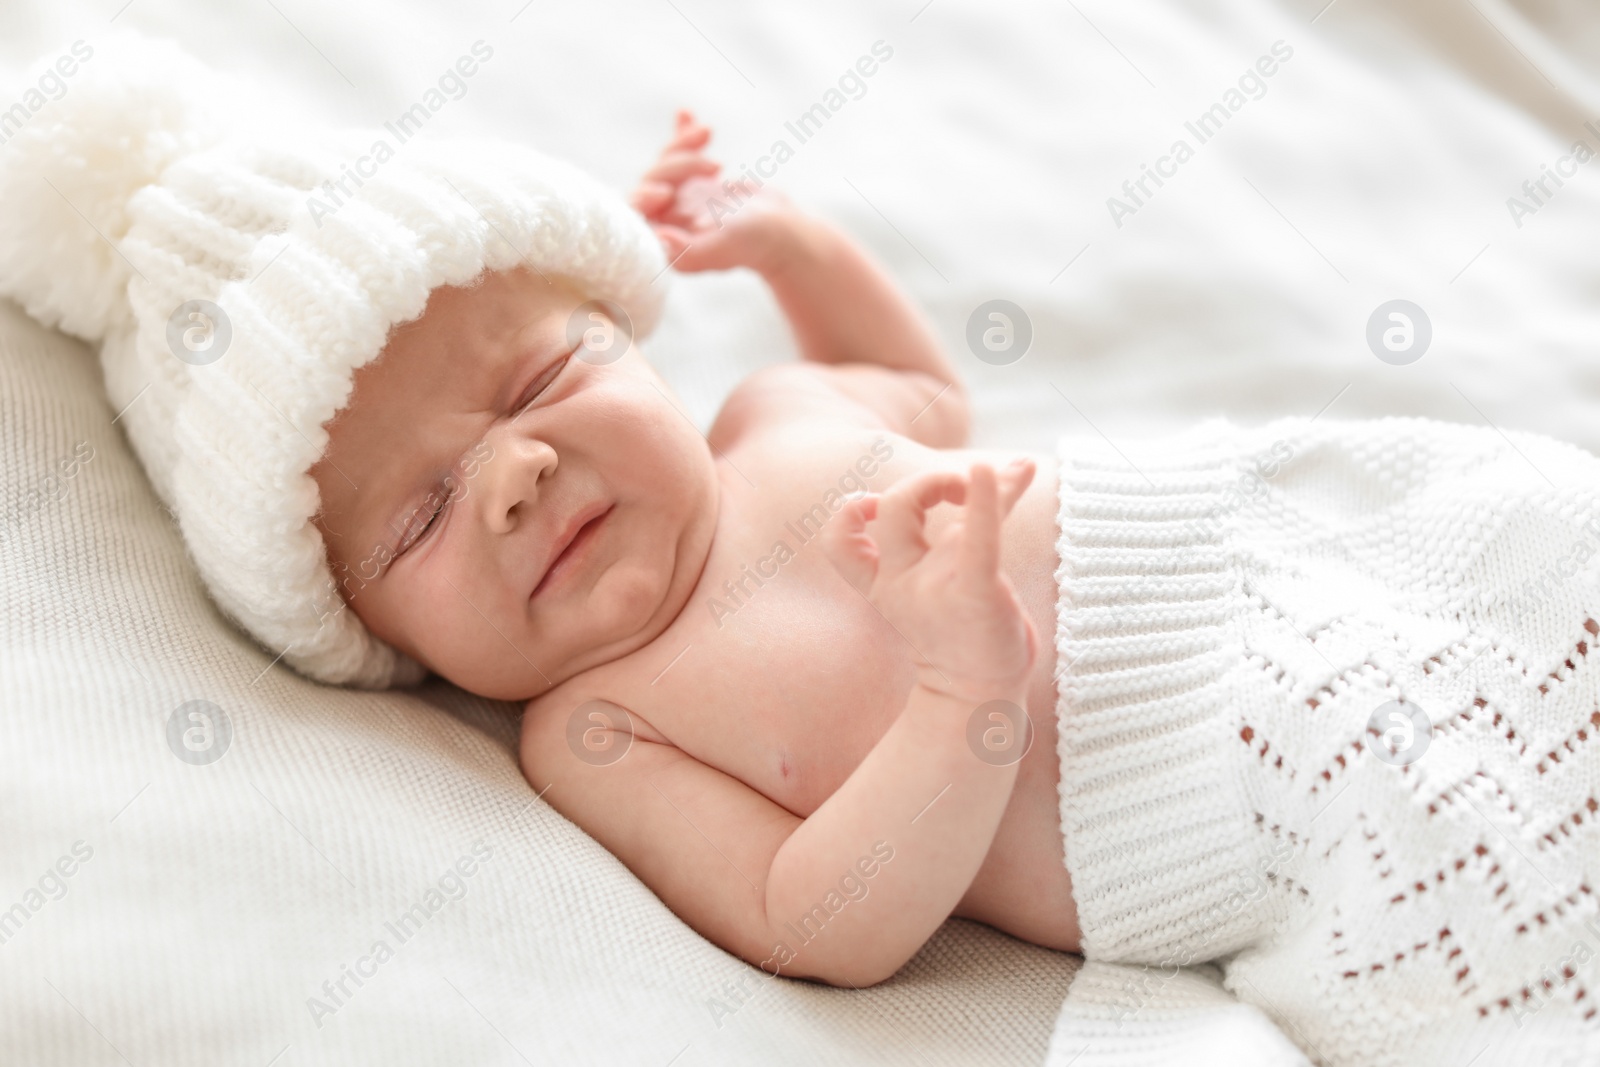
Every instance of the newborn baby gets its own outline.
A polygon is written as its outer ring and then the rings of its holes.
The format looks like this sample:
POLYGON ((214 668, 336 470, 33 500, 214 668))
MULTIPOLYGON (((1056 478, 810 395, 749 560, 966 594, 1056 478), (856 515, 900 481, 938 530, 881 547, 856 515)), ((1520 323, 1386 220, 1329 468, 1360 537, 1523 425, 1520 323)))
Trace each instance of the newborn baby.
POLYGON ((279 662, 323 683, 383 689, 436 673, 477 694, 526 703, 519 752, 532 797, 540 797, 608 848, 693 929, 767 973, 859 987, 890 978, 952 914, 1087 959, 1067 1001, 1101 1053, 1148 1051, 1127 1020, 1193 1020, 1184 965, 1216 960, 1229 993, 1267 1013, 1319 1063, 1456 1063, 1525 1062, 1600 1042, 1591 961, 1600 955, 1600 548, 1600 460, 1541 435, 1407 418, 1348 423, 1318 414, 1249 427, 1216 418, 1156 443, 1065 437, 1050 456, 968 450, 969 403, 956 368, 915 309, 849 237, 748 181, 717 182, 706 130, 687 114, 629 206, 572 166, 511 142, 268 128, 215 107, 208 74, 171 46, 106 41, 67 94, 0 154, 0 295, 98 347, 110 406, 219 607, 279 662), (753 269, 787 315, 804 358, 740 382, 704 437, 633 343, 656 318, 668 262, 681 271, 753 269))
POLYGON ((1120 1026, 1186 963, 1223 960, 1230 991, 1265 1010, 1321 1061, 1372 1063, 1374 1041, 1410 1062, 1443 1062, 1449 1042, 1520 1036, 1525 990, 1592 1012, 1570 948, 1584 918, 1600 930, 1593 894, 1600 677, 1586 665, 1600 604, 1591 556, 1600 540, 1600 463, 1549 439, 1402 418, 1364 424, 1296 418, 1249 430, 1216 420, 1151 449, 1067 438, 1052 457, 968 449, 969 403, 956 368, 907 299, 848 237, 747 180, 716 185, 706 129, 687 114, 634 199, 679 271, 754 269, 785 311, 804 358, 747 377, 703 438, 618 324, 564 279, 516 269, 432 294, 425 312, 360 371, 315 473, 328 552, 351 606, 376 636, 469 691, 526 702, 519 756, 532 789, 616 855, 692 928, 765 972, 859 988, 891 977, 952 914, 1058 950, 1145 966, 1111 1012, 1120 1026), (357 549, 377 544, 382 573, 367 575, 357 549))
POLYGON ((1054 667, 1055 589, 1056 480, 1051 459, 968 450, 969 403, 956 369, 915 309, 852 239, 766 190, 732 185, 737 211, 718 220, 730 193, 704 181, 719 168, 702 153, 711 132, 682 113, 673 139, 635 196, 679 270, 755 269, 768 284, 790 320, 805 361, 767 368, 739 383, 704 437, 636 347, 608 321, 572 345, 567 324, 586 299, 572 284, 524 269, 488 275, 473 287, 437 289, 419 321, 396 332, 381 357, 358 371, 350 404, 330 425, 330 448, 313 472, 322 495, 321 525, 336 574, 356 574, 374 544, 386 547, 381 575, 347 587, 351 606, 375 634, 466 690, 527 703, 520 748, 523 771, 541 796, 611 850, 697 931, 767 971, 862 987, 892 975, 952 913, 1060 950, 1080 944, 1058 819, 1054 667))

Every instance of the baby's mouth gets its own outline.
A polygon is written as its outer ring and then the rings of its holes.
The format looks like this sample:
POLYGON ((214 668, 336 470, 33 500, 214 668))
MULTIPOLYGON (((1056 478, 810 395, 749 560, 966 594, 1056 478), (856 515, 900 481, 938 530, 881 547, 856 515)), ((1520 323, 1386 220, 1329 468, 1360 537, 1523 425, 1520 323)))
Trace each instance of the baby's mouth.
POLYGON ((560 582, 564 576, 578 568, 586 559, 589 548, 598 536, 601 526, 613 509, 613 505, 597 503, 576 514, 563 536, 564 543, 558 541, 555 553, 530 595, 530 601, 548 588, 560 582))

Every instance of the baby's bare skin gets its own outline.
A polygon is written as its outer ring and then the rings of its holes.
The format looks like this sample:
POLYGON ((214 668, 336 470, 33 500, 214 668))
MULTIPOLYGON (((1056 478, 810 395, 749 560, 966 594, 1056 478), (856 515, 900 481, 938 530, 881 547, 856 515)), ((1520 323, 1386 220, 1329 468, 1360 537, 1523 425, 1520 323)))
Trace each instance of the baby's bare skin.
POLYGON ((792 325, 805 361, 756 373, 735 389, 704 439, 633 345, 598 361, 569 337, 583 295, 566 280, 521 270, 485 276, 474 288, 435 290, 421 319, 395 332, 381 357, 357 372, 351 402, 329 426, 329 451, 312 472, 322 496, 318 522, 345 599, 372 632, 467 690, 527 702, 520 750, 523 772, 542 797, 608 848, 699 933, 770 972, 859 986, 891 976, 952 913, 1050 947, 1075 951, 1080 939, 1058 824, 1054 670, 1056 474, 1052 460, 966 450, 968 410, 959 377, 918 314, 852 241, 765 191, 729 221, 708 219, 695 179, 717 169, 699 153, 710 133, 687 118, 634 200, 682 270, 750 268, 765 278, 792 325), (968 726, 990 700, 1026 707, 1035 735, 1021 759, 981 760, 968 741, 968 726))
MULTIPOLYGON (((801 542, 794 523, 852 471, 877 468, 867 484, 877 490, 926 470, 964 470, 975 460, 1002 466, 1013 456, 966 450, 937 450, 848 417, 848 406, 818 381, 811 403, 795 403, 796 380, 814 368, 781 368, 777 374, 753 377, 729 400, 728 410, 760 405, 737 438, 713 431, 722 495, 716 535, 704 572, 685 609, 659 638, 633 655, 575 678, 529 704, 523 756, 535 788, 550 787, 546 799, 605 843, 637 842, 624 861, 660 893, 652 874, 679 887, 681 896, 663 898, 697 929, 715 924, 707 883, 739 879, 730 863, 758 882, 728 810, 747 786, 773 805, 738 800, 782 835, 814 812, 848 778, 904 708, 915 677, 907 643, 881 615, 835 571, 816 541, 801 542), (572 796, 571 778, 600 782, 642 754, 636 747, 615 764, 586 770, 565 753, 567 723, 578 708, 594 698, 616 703, 630 712, 635 737, 712 769, 716 775, 667 774, 662 798, 629 786, 638 806, 620 803, 624 789, 572 796), (759 586, 748 575, 781 539, 797 551, 759 586), (752 595, 730 597, 725 585, 741 580, 752 595)), ((1040 945, 1074 952, 1080 943, 1058 819, 1054 668, 1056 479, 1052 460, 1040 456, 1040 471, 1004 526, 1003 564, 1039 634, 1047 635, 1027 684, 1027 710, 1036 732, 987 856, 952 914, 981 921, 1040 945)), ((951 520, 952 508, 930 512, 931 537, 951 520)), ((934 826, 931 816, 947 795, 903 833, 934 826)), ((651 751, 652 770, 673 766, 663 754, 651 751)))

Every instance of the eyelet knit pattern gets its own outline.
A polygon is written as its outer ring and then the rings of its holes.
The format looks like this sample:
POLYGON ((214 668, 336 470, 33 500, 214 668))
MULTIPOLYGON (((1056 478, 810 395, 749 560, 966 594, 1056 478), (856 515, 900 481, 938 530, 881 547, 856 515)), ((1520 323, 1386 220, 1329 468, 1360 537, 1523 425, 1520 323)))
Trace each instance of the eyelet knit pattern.
POLYGON ((1600 652, 1600 459, 1545 437, 1411 418, 1363 422, 1287 419, 1250 429, 1220 419, 1139 451, 1083 438, 1062 441, 1059 589, 1061 821, 1088 958, 1163 967, 1216 960, 1230 992, 1264 1010, 1319 1064, 1464 1063, 1488 1045, 1560 1032, 1600 1046, 1600 900, 1600 652), (1425 715, 1414 730, 1391 715, 1425 715))

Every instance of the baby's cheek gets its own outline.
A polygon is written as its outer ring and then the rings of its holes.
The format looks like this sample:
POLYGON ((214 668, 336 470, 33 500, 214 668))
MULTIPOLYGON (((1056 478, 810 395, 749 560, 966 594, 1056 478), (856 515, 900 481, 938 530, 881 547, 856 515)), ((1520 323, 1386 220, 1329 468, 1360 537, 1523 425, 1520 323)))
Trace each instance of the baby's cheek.
POLYGON ((495 597, 481 590, 470 592, 460 579, 453 579, 460 591, 447 585, 418 601, 408 627, 423 660, 431 669, 467 691, 492 698, 512 700, 526 698, 539 690, 537 669, 531 664, 546 665, 540 655, 539 643, 528 632, 526 622, 507 605, 508 592, 495 597))
POLYGON ((599 610, 590 617, 602 629, 625 630, 636 629, 658 609, 672 578, 671 555, 663 551, 658 559, 655 555, 635 555, 620 561, 608 570, 599 590, 602 594, 591 599, 591 605, 599 610))

